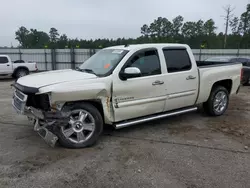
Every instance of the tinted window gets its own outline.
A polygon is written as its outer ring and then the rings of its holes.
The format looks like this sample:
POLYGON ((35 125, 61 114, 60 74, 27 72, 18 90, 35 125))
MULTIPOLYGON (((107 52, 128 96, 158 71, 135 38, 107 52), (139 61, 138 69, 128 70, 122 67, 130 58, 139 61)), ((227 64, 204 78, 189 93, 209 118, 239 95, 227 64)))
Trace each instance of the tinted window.
POLYGON ((8 58, 6 57, 0 57, 0 64, 8 63, 8 58))
POLYGON ((139 68, 142 74, 142 76, 148 76, 152 75, 161 74, 161 70, 160 63, 157 51, 155 50, 150 50, 146 51, 140 52, 134 55, 130 61, 127 67, 135 67, 139 68))
POLYGON ((190 70, 192 66, 191 63, 189 56, 185 49, 167 49, 163 50, 167 66, 167 69, 169 73, 175 72, 184 71, 190 70))
POLYGON ((13 62, 15 63, 25 63, 24 60, 17 60, 15 61, 13 62))

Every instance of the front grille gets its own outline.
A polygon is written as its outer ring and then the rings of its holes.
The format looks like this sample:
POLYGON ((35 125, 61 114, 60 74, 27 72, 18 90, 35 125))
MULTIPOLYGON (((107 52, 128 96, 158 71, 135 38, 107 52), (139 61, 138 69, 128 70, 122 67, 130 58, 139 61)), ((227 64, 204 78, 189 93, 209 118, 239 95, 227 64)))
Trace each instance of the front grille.
POLYGON ((14 91, 14 92, 12 104, 16 111, 19 113, 23 114, 25 109, 27 99, 27 95, 26 95, 21 92, 17 90, 14 91))
POLYGON ((16 96, 22 100, 24 100, 25 96, 24 94, 17 90, 15 92, 16 96))

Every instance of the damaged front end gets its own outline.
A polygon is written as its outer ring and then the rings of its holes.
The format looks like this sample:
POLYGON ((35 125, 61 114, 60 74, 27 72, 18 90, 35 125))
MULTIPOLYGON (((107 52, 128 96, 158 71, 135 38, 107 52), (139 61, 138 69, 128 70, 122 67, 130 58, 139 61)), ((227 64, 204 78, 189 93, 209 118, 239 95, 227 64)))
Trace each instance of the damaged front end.
POLYGON ((57 135, 56 137, 55 127, 64 126, 68 124, 70 118, 70 114, 55 109, 51 109, 48 94, 42 94, 36 95, 37 91, 36 88, 25 87, 16 83, 13 85, 15 89, 12 102, 12 105, 18 114, 24 115, 28 117, 28 119, 32 121, 34 125, 34 129, 45 141, 48 144, 52 147, 54 147, 58 139, 57 135))

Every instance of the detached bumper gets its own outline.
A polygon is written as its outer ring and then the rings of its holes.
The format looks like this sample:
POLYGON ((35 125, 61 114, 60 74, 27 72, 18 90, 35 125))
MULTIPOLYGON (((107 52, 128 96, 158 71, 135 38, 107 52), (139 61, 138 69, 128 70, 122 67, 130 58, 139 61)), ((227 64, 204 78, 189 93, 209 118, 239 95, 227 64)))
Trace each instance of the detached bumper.
POLYGON ((54 147, 58 139, 58 138, 53 132, 53 127, 56 126, 64 126, 68 124, 70 118, 70 114, 61 112, 60 111, 52 112, 51 111, 47 112, 37 109, 33 107, 27 107, 26 104, 28 96, 20 91, 16 90, 14 93, 12 103, 13 108, 15 109, 18 114, 24 115, 34 120, 35 120, 34 131, 38 132, 38 133, 45 141, 48 144, 52 147, 54 147))

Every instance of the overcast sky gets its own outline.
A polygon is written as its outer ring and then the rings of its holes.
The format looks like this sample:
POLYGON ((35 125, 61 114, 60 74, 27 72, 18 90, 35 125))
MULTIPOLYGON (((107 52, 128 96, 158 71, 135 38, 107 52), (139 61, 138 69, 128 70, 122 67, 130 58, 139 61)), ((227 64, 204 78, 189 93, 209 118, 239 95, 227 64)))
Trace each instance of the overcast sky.
POLYGON ((20 26, 24 26, 28 29, 33 28, 48 32, 51 27, 57 28, 60 34, 64 33, 71 38, 82 38, 86 39, 95 38, 107 38, 130 37, 136 37, 140 35, 140 28, 144 23, 149 24, 156 18, 160 16, 165 17, 171 20, 178 15, 182 15, 186 21, 196 21, 200 19, 206 20, 210 18, 214 19, 219 31, 224 31, 224 19, 220 16, 224 14, 222 7, 229 4, 235 7, 234 15, 239 16, 246 8, 247 3, 250 3, 250 0, 163 0, 78 0, 0 0, 1 4, 0 19, 1 26, 0 29, 0 46, 10 46, 10 44, 17 45, 18 43, 15 39, 15 32, 20 26))

